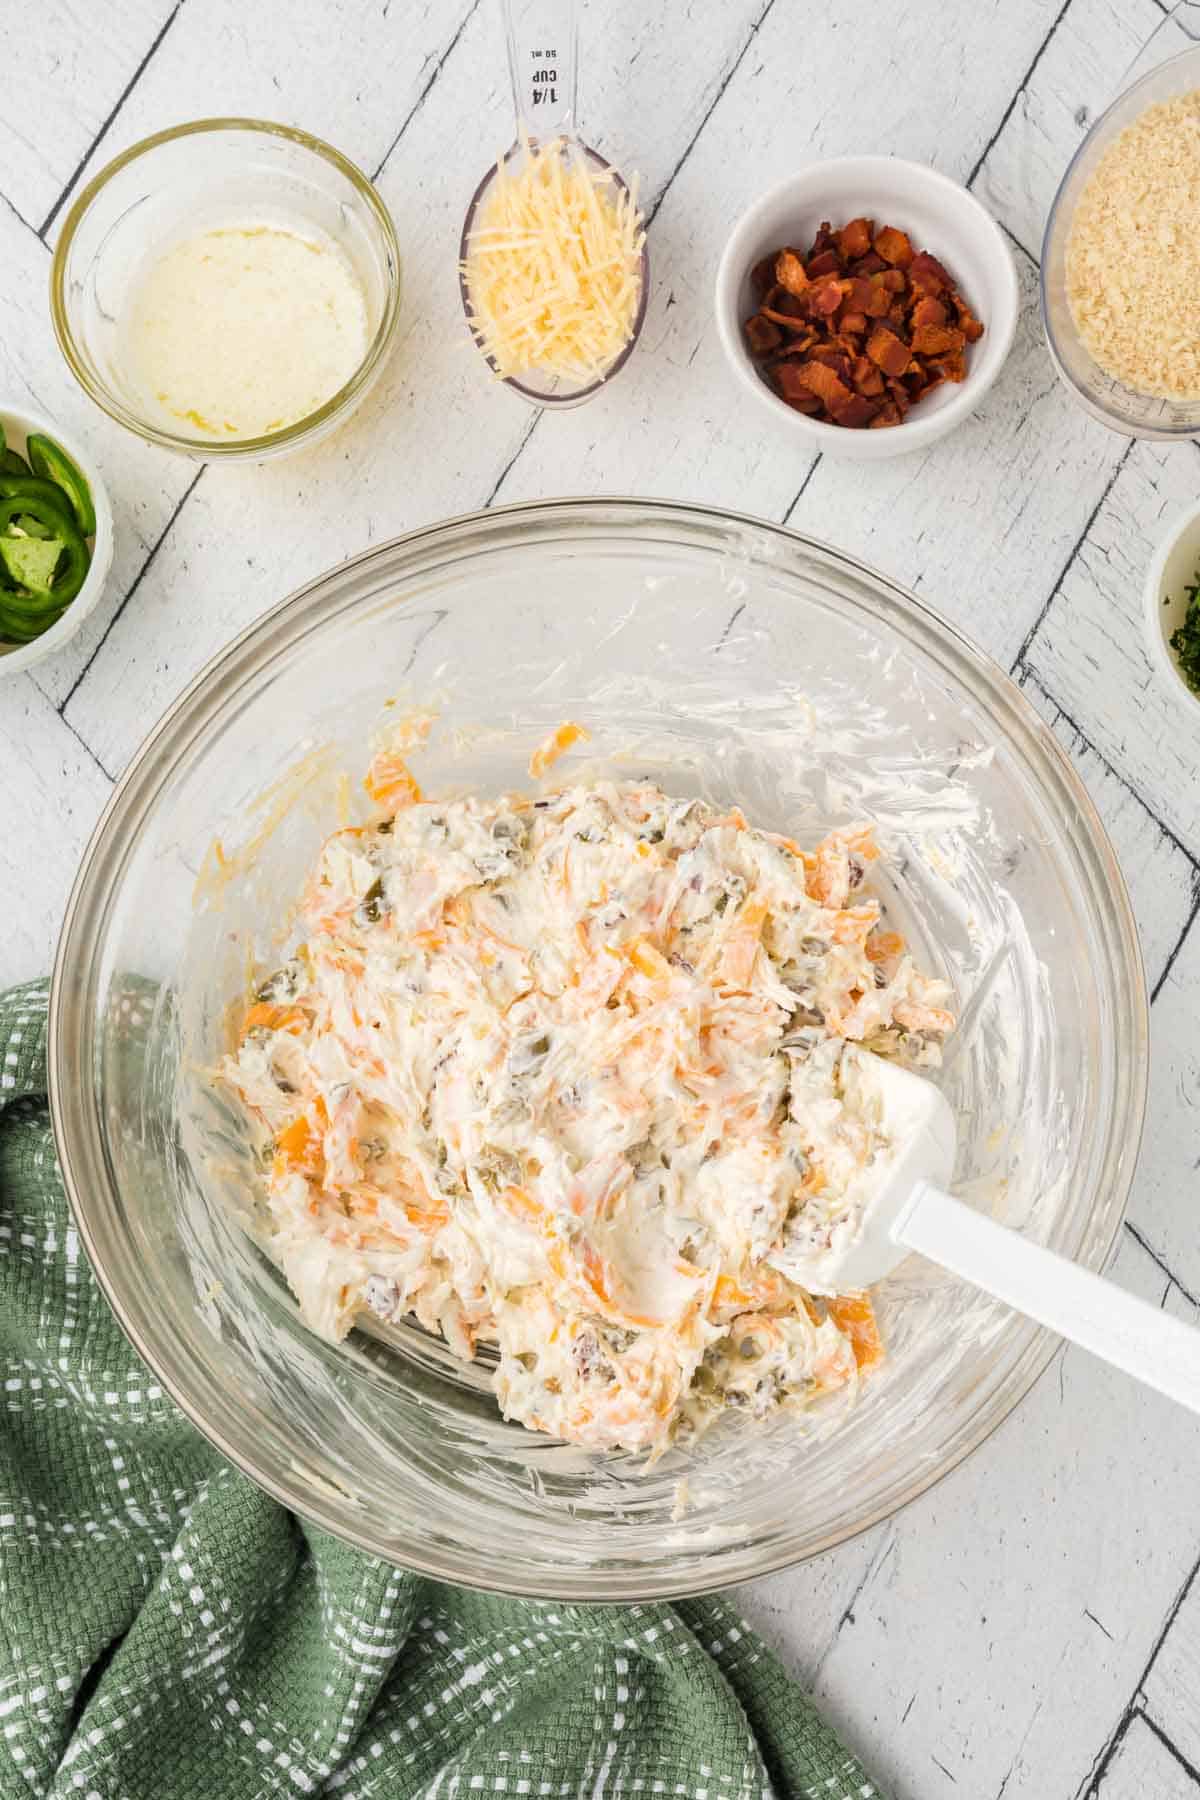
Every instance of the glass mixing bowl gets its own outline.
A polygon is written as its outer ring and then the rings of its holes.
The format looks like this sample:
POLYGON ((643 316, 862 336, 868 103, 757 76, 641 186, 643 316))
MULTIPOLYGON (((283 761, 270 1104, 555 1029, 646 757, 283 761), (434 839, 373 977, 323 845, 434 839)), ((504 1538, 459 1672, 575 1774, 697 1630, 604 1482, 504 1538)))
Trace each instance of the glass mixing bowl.
POLYGON ((930 610, 853 559, 770 524, 659 502, 590 500, 523 505, 437 525, 350 560, 274 609, 206 669, 153 732, 123 779, 87 851, 64 926, 52 992, 51 1099, 62 1166, 91 1262, 126 1331, 171 1394, 225 1455, 291 1508, 370 1551, 434 1576, 504 1590, 586 1600, 677 1595, 752 1578, 833 1545, 912 1499, 982 1441, 1029 1388, 1056 1348, 1049 1334, 915 1258, 877 1292, 890 1359, 853 1404, 756 1430, 734 1415, 692 1451, 661 1460, 586 1453, 504 1423, 490 1395, 486 1362, 465 1366, 413 1326, 330 1345, 312 1335, 256 1238, 254 1168, 237 1116, 206 1081, 250 972, 278 965, 283 916, 325 834, 352 813, 374 728, 411 704, 436 709, 440 720, 417 768, 426 792, 526 786, 529 749, 563 718, 582 720, 594 736, 561 767, 653 776, 671 791, 740 802, 753 821, 806 838, 842 821, 873 818, 888 858, 881 886, 890 916, 954 987, 962 1021, 941 1078, 961 1121, 957 1190, 1015 1227, 1096 1269, 1114 1242, 1136 1157, 1146 1088, 1147 1013, 1136 933, 1118 868, 1089 798, 1053 739, 1011 682, 930 610))

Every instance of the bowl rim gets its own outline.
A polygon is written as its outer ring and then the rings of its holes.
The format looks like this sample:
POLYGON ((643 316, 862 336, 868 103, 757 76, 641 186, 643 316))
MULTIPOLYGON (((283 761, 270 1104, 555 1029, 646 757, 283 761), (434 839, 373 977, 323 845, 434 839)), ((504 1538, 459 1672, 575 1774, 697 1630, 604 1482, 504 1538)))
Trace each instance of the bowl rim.
POLYGON ((89 483, 96 519, 91 560, 83 586, 56 623, 29 643, 5 650, 0 656, 0 678, 21 673, 62 649, 78 632, 99 603, 106 586, 114 555, 115 537, 111 500, 104 478, 90 453, 72 431, 40 414, 0 398, 0 422, 15 422, 26 436, 40 431, 57 441, 77 465, 89 483))
POLYGON ((318 434, 363 396, 381 368, 399 323, 401 300, 401 267, 399 243, 393 220, 372 180, 335 146, 301 128, 277 122, 233 115, 187 121, 145 136, 106 163, 84 186, 67 212, 54 248, 49 281, 51 322, 61 352, 78 384, 109 417, 149 442, 203 461, 249 459, 296 447, 318 434), (71 248, 87 212, 112 179, 128 166, 167 144, 190 136, 232 131, 249 132, 286 140, 329 164, 348 180, 367 206, 384 241, 390 270, 380 322, 361 362, 349 379, 317 409, 278 432, 227 441, 205 439, 169 431, 139 416, 119 400, 105 383, 96 380, 78 349, 67 294, 66 272, 71 248))
MULTIPOLYGON (((67 905, 51 978, 48 1025, 48 1089, 54 1139, 71 1210, 95 1277, 123 1331, 183 1414, 226 1459, 282 1505, 358 1548, 422 1575, 487 1591, 566 1601, 669 1599, 711 1592, 774 1573, 838 1546, 898 1513, 949 1474, 996 1431, 1028 1394, 1062 1347, 1059 1337, 1031 1321, 1008 1375, 1008 1392, 931 1468, 912 1473, 900 1493, 885 1495, 851 1526, 832 1529, 802 1554, 774 1545, 753 1570, 611 1574, 600 1596, 589 1578, 571 1571, 555 1586, 464 1573, 440 1548, 422 1546, 422 1555, 400 1555, 332 1509, 324 1492, 257 1467, 253 1452, 229 1442, 222 1421, 205 1416, 174 1374, 160 1368, 139 1322, 128 1319, 119 1294, 119 1267, 106 1263, 85 1198, 102 1179, 115 1188, 96 1109, 95 1084, 78 1078, 92 1063, 92 1045, 84 1030, 98 983, 97 960, 85 953, 96 940, 96 922, 84 919, 94 886, 106 915, 131 851, 130 838, 110 844, 111 828, 135 796, 142 806, 157 793, 213 714, 280 651, 279 626, 297 622, 330 577, 472 528, 577 515, 737 528, 774 537, 868 582, 917 629, 928 653, 950 645, 992 702, 992 717, 1014 714, 1046 756, 1045 775, 1065 788, 1094 859, 1111 905, 1109 927, 1118 941, 1131 1044, 1122 1130, 1110 1140, 1118 1147, 1107 1177, 1104 1229, 1076 1247, 1086 1265, 1100 1270, 1108 1260, 1121 1229, 1144 1127, 1148 1090, 1149 1003, 1139 938, 1121 868, 1097 809, 1068 756, 1017 684, 958 629, 901 585, 850 554, 791 528, 712 505, 625 496, 577 497, 514 503, 428 524, 370 548, 310 580, 266 612, 209 660, 154 726, 122 774, 87 844, 67 905), (239 677, 233 688, 215 681, 223 668, 239 677)), ((284 640, 293 648, 319 619, 284 640)), ((1084 1220, 1084 1231, 1096 1225, 1095 1207, 1084 1220)))
POLYGON ((1190 533, 1196 532, 1196 562, 1200 565, 1200 502, 1177 515, 1161 536, 1150 563, 1143 591, 1145 636, 1152 663, 1159 673, 1168 677, 1172 690, 1180 701, 1200 707, 1200 693, 1192 689, 1185 679, 1167 639, 1163 614, 1163 589, 1167 565, 1174 551, 1190 533))
POLYGON ((786 420, 798 436, 807 438, 815 449, 851 460, 880 460, 926 447, 956 427, 993 385, 1009 356, 1020 314, 1020 286, 1013 254, 997 221, 970 189, 931 165, 882 154, 863 154, 812 160, 802 164, 762 193, 739 215, 728 236, 718 264, 713 291, 713 309, 722 348, 735 375, 778 422, 786 420), (817 185, 834 171, 869 177, 873 174, 902 172, 911 184, 919 184, 972 215, 996 255, 994 265, 997 286, 993 316, 986 324, 995 365, 977 378, 971 369, 957 393, 934 413, 905 419, 900 426, 883 433, 852 431, 801 415, 771 391, 755 370, 741 343, 735 298, 743 275, 744 245, 761 215, 790 194, 817 185))
MULTIPOLYGON (((1093 121, 1073 153, 1055 189, 1042 234, 1038 267, 1039 303, 1043 333, 1053 367, 1070 395, 1088 415, 1116 434, 1136 441, 1179 442, 1200 437, 1200 426, 1136 426, 1104 405, 1102 401, 1082 387, 1066 366, 1054 328, 1049 302, 1051 250, 1070 182, 1114 112, 1169 69, 1191 58, 1200 63, 1200 44, 1194 44, 1147 68, 1137 79, 1122 87, 1093 121)), ((1149 400, 1164 397, 1151 395, 1142 397, 1149 400)), ((1156 30, 1169 21, 1165 16, 1156 30)))

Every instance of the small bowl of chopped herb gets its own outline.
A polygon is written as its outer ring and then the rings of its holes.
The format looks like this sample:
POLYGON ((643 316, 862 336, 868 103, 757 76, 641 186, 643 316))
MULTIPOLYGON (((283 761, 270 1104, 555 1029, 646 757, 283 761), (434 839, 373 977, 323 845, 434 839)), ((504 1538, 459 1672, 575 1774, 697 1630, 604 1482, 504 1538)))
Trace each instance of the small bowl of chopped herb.
POLYGON ((1200 504, 1176 520, 1156 552, 1147 579, 1144 608, 1147 645, 1152 662, 1162 670, 1182 699, 1200 707, 1200 504))
POLYGON ((113 520, 108 496, 96 465, 78 442, 56 425, 18 407, 0 402, 0 675, 17 674, 61 648, 73 636, 96 605, 104 589, 113 554, 113 520))

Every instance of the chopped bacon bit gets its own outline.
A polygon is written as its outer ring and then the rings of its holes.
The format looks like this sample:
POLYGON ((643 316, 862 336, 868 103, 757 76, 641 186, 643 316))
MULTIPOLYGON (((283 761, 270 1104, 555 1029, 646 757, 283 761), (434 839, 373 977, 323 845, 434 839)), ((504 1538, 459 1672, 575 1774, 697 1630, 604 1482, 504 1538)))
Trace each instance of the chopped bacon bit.
POLYGON ((767 382, 789 406, 820 421, 852 429, 887 428, 902 422, 910 408, 944 382, 961 382, 966 376, 966 349, 984 330, 942 263, 927 251, 915 251, 905 231, 860 216, 836 231, 823 221, 808 252, 786 245, 753 265, 751 283, 758 305, 744 326, 748 350, 767 382))
POLYGON ((764 306, 773 308, 784 315, 793 318, 807 318, 809 310, 807 302, 803 297, 791 293, 777 283, 764 300, 764 306))
POLYGON ((852 397, 852 390, 835 371, 821 362, 811 360, 799 366, 799 379, 832 411, 837 407, 845 405, 852 397))
POLYGON ((747 320, 744 329, 751 354, 760 359, 782 343, 782 333, 778 325, 760 313, 747 320))
POLYGON ((957 383, 965 379, 966 371, 964 353, 961 350, 947 357, 937 359, 930 367, 946 381, 957 383))
POLYGON ((856 390, 862 395, 868 397, 881 396, 885 390, 884 378, 878 367, 867 356, 858 356, 853 367, 853 379, 856 390))
POLYGON ((810 254, 815 257, 835 249, 836 245, 836 238, 829 221, 823 221, 818 229, 810 254))
POLYGON ((879 322, 866 343, 866 354, 888 376, 901 376, 908 368, 913 358, 909 348, 886 323, 879 322))
POLYGON ((963 331, 943 326, 931 325, 920 325, 915 330, 912 343, 913 355, 935 356, 956 352, 962 348, 965 340, 963 331))
POLYGON ((957 292, 954 297, 955 308, 959 326, 968 342, 973 342, 983 335, 984 328, 981 322, 972 312, 957 292))
POLYGON ((955 284, 943 265, 928 252, 922 251, 913 258, 908 272, 912 284, 923 293, 935 295, 947 289, 954 290, 955 284))
POLYGON ((774 256, 766 256, 753 266, 750 277, 752 289, 760 303, 766 298, 777 281, 776 270, 778 259, 774 256))
POLYGON ((803 378, 803 366, 793 359, 778 365, 774 372, 777 386, 782 398, 790 405, 807 414, 813 414, 820 410, 822 402, 803 378))
POLYGON ((843 258, 850 260, 863 256, 869 251, 871 245, 872 221, 862 216, 852 220, 835 234, 839 250, 843 258))
POLYGON ((911 242, 907 234, 893 227, 884 227, 877 233, 872 246, 876 253, 889 264, 901 268, 907 267, 913 260, 913 250, 911 242))
POLYGON ((832 315, 840 306, 844 296, 842 283, 835 280, 824 280, 814 288, 811 299, 811 309, 813 313, 825 317, 832 315))
POLYGON ((833 370, 848 385, 852 379, 852 359, 834 343, 815 346, 811 353, 811 360, 833 370))
POLYGON ((804 296, 811 284, 803 263, 797 252, 791 249, 784 249, 775 261, 775 276, 778 284, 797 297, 804 296))
POLYGON ((947 318, 946 307, 938 300, 931 296, 920 299, 912 310, 911 318, 914 328, 929 325, 944 325, 947 318))
POLYGON ((832 408, 835 422, 844 427, 861 429, 869 424, 880 408, 881 402, 855 393, 847 401, 832 408))
POLYGON ((809 329, 809 322, 807 318, 799 317, 795 314, 781 311, 774 307, 763 306, 760 310, 760 316, 773 323, 781 326, 790 331, 803 333, 809 329))

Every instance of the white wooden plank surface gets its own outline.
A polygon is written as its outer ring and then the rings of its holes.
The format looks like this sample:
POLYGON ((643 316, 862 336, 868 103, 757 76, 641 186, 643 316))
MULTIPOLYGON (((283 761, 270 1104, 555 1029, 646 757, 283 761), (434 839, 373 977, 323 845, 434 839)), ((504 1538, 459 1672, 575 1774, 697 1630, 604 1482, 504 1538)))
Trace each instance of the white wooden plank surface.
POLYGON ((1156 988, 1192 917, 1200 891, 1200 874, 1191 859, 1136 795, 1089 744, 1032 677, 1027 675, 1022 684, 1025 693, 1045 718, 1077 768, 1111 838, 1125 876, 1137 920, 1149 987, 1156 988))
POLYGON ((1133 445, 1060 588, 1024 653, 1024 663, 1103 755, 1195 856, 1200 854, 1200 810, 1195 783, 1200 740, 1197 709, 1164 684, 1149 661, 1142 628, 1142 587, 1153 550, 1175 516, 1194 504, 1200 484, 1200 456, 1192 445, 1164 446, 1144 442, 1133 445))
POLYGON ((1151 33, 1164 21, 1156 0, 1075 0, 1065 11, 998 138, 985 158, 972 190, 1032 256, 1038 257, 1047 216, 1062 174, 1096 116, 1106 108, 1117 91, 1123 75, 1151 33))
POLYGON ((1129 1212, 1129 1220, 1192 1296, 1200 1298, 1200 999, 1200 930, 1193 927, 1164 980, 1153 1009, 1151 1091, 1146 1130, 1129 1212))
MULTIPOLYGON (((711 280, 726 231, 763 185, 800 160, 873 148, 932 162, 973 186, 1032 253, 1060 170, 1161 12, 1154 0, 1004 0, 949 10, 935 1, 821 16, 797 0, 584 4, 583 121, 594 142, 643 173, 655 277, 642 347, 619 383, 581 412, 540 420, 486 382, 462 334, 453 266, 463 208, 488 155, 511 135, 500 27, 492 0, 296 0, 285 12, 223 0, 130 0, 90 66, 91 12, 59 2, 36 12, 35 80, 1 120, 0 218, 0 395, 26 396, 87 434, 114 489, 120 550, 109 597, 76 646, 29 678, 0 682, 0 752, 24 777, 0 788, 0 903, 16 926, 0 936, 0 983, 46 967, 64 895, 88 826, 145 729, 204 659, 289 588, 376 538, 490 501, 565 492, 636 491, 700 498, 791 521, 878 562, 1017 668, 1089 787, 1123 861, 1155 985, 1153 1100, 1146 1149, 1115 1276, 1190 1318, 1200 1286, 1200 926, 1196 926, 1200 747, 1150 676, 1138 643, 1141 574, 1161 516, 1195 498, 1196 451, 1126 446, 1083 418, 1055 385, 1036 322, 1034 262, 1019 255, 1025 303, 1014 356, 976 416, 940 449, 873 468, 812 462, 740 406, 709 320, 711 280), (404 246, 406 296, 399 351, 379 390, 342 434, 308 455, 256 469, 196 468, 153 454, 105 423, 72 387, 51 340, 43 302, 49 254, 20 218, 40 224, 82 158, 89 171, 144 132, 204 112, 242 109, 304 124, 374 169, 404 246)), ((1189 1597, 1154 1650, 1200 1552, 1200 1426, 1071 1351, 985 1448, 936 1491, 838 1552, 743 1591, 742 1602, 898 1800, 941 1796, 1195 1800, 1197 1603, 1189 1597)))
MULTIPOLYGON (((330 141, 373 174, 422 94, 476 0, 441 0, 389 5, 386 0, 322 0, 320 5, 291 5, 283 9, 228 0, 187 0, 99 147, 80 173, 80 183, 97 172, 111 157, 149 133, 183 120, 216 116, 245 116, 295 124, 330 141)), ((476 97, 464 98, 464 106, 472 111, 476 97)))
POLYGON ((20 772, 20 779, 0 779, 0 894, 3 898, 4 961, 12 973, 3 980, 27 978, 46 971, 57 928, 81 853, 112 787, 85 746, 81 744, 33 684, 21 682, 16 702, 0 710, 0 770, 20 772))
POLYGON ((0 12, 11 74, 0 113, 0 192, 34 229, 40 227, 80 161, 176 8, 176 0, 125 0, 99 9, 87 0, 43 0, 27 7, 10 0, 0 12))
POLYGON ((1105 1770, 1096 1792, 1096 1800, 1194 1800, 1198 1783, 1143 1717, 1135 1717, 1105 1770))
POLYGON ((1142 1684, 1140 1703, 1160 1728, 1168 1732, 1177 1751, 1194 1768, 1200 1768, 1200 1576, 1192 1580, 1142 1684))

